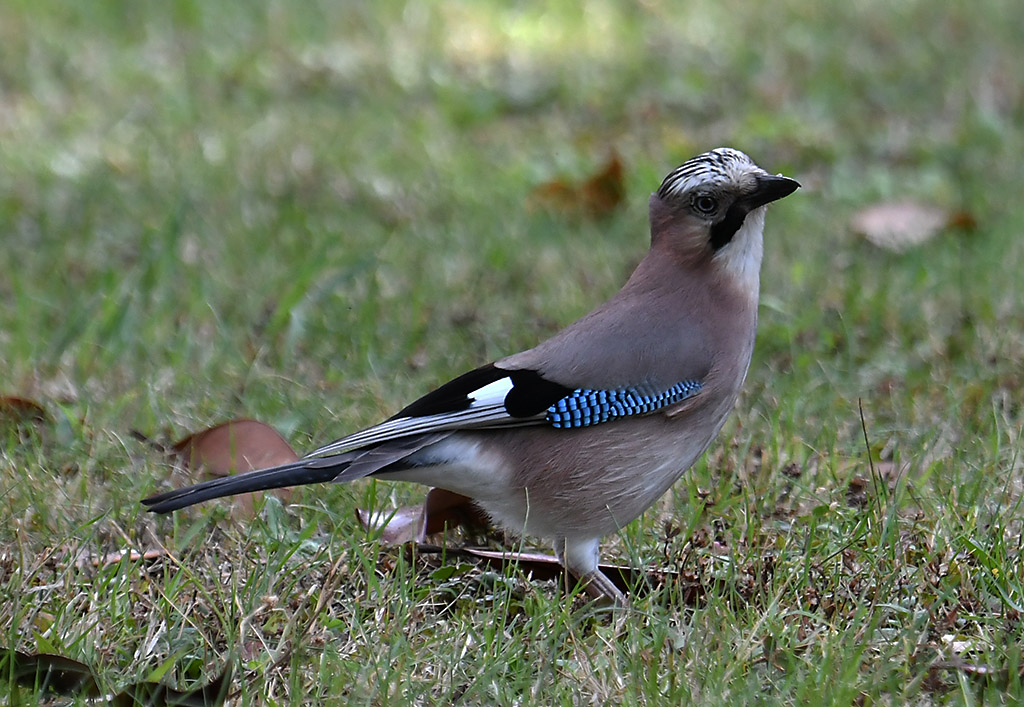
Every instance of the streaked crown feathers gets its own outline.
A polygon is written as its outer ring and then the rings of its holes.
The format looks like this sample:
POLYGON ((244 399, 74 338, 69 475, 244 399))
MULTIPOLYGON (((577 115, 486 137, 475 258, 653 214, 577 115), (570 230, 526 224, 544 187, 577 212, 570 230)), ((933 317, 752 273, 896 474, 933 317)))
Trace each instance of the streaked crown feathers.
POLYGON ((678 167, 666 176, 657 192, 659 197, 666 198, 686 193, 697 187, 704 186, 722 186, 735 182, 741 175, 763 171, 745 153, 732 148, 722 147, 704 153, 690 159, 678 167))

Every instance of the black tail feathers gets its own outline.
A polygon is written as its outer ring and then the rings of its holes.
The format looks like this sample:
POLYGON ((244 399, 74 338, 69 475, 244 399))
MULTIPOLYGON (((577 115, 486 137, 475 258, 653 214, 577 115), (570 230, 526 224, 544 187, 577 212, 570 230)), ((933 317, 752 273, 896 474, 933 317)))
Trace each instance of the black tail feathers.
POLYGON ((335 481, 348 481, 384 471, 408 467, 408 458, 417 452, 450 436, 452 431, 441 431, 433 433, 409 436, 368 447, 320 457, 311 457, 275 467, 220 478, 153 496, 142 501, 151 512, 166 513, 209 500, 254 491, 335 481))
POLYGON ((147 498, 142 501, 152 513, 166 513, 209 500, 248 492, 334 481, 349 465, 350 459, 311 458, 271 468, 214 479, 189 487, 173 490, 147 498))

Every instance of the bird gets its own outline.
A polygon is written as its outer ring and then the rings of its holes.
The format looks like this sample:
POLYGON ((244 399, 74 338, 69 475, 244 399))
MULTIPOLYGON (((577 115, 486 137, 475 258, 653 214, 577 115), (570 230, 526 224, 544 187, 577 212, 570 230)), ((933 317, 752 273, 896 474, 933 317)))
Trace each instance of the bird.
POLYGON ((637 518, 673 485, 710 447, 736 403, 752 359, 756 334, 766 206, 793 193, 801 185, 791 178, 765 171, 739 150, 723 146, 693 157, 669 173, 649 199, 650 248, 620 290, 606 302, 536 346, 471 370, 424 395, 382 422, 327 444, 293 463, 212 480, 145 498, 147 510, 163 514, 215 498, 260 490, 371 477, 440 487, 468 497, 497 525, 517 536, 533 536, 552 540, 558 560, 591 597, 628 605, 624 595, 598 568, 600 541, 637 518))

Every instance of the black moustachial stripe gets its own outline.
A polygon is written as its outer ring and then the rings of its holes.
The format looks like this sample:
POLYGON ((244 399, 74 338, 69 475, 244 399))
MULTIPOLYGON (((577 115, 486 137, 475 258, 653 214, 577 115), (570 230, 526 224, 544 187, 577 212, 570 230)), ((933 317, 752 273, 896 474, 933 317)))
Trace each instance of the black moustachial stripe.
POLYGON ((722 220, 711 226, 710 242, 713 249, 717 251, 729 243, 743 224, 748 211, 743 204, 738 202, 731 205, 722 220))

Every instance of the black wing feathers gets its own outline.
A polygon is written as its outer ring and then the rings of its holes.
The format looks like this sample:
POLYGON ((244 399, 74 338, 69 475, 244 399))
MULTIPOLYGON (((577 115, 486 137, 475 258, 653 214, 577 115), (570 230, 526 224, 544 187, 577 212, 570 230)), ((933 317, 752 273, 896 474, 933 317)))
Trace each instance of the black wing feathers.
POLYGON ((401 410, 389 419, 393 420, 408 417, 422 417, 460 411, 468 408, 472 401, 471 394, 482 387, 508 376, 508 372, 497 368, 491 363, 463 374, 423 396, 401 410))
POLYGON ((508 377, 513 384, 504 401, 506 410, 510 416, 520 418, 531 417, 542 413, 559 400, 572 392, 571 388, 546 380, 537 372, 529 370, 507 370, 499 368, 491 363, 464 374, 437 388, 396 413, 391 419, 418 417, 450 413, 468 409, 473 401, 473 394, 485 386, 508 377))
POLYGON ((508 373, 513 383, 513 387, 505 397, 505 408, 510 416, 524 418, 542 414, 555 403, 573 392, 571 388, 546 380, 537 372, 530 370, 517 370, 508 373))

